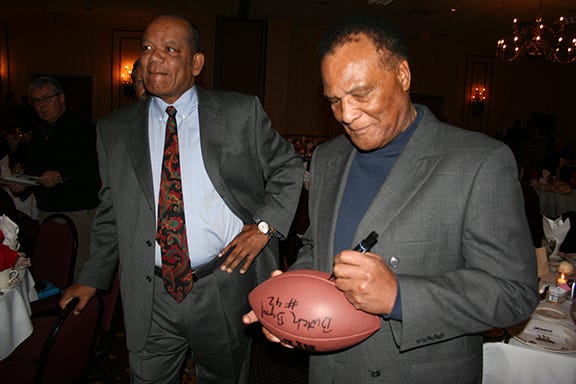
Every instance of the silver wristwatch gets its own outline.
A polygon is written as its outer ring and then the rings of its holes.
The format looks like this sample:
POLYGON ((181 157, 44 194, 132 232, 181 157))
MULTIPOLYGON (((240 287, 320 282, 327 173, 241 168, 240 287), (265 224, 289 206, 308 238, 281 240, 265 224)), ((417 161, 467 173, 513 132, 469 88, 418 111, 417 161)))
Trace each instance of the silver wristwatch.
POLYGON ((270 226, 267 222, 263 221, 259 221, 257 225, 258 230, 265 235, 270 239, 274 236, 276 232, 274 228, 270 226))

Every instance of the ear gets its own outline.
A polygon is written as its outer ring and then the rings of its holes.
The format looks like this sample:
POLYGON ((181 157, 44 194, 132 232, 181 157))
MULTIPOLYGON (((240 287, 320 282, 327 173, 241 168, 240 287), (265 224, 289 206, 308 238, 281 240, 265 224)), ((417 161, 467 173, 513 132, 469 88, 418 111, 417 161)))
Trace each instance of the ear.
POLYGON ((402 87, 404 91, 408 91, 410 89, 411 81, 411 73, 408 62, 408 61, 404 59, 402 60, 401 60, 397 67, 397 78, 402 87))
POLYGON ((195 77, 199 75, 204 66, 205 58, 204 54, 200 52, 198 52, 194 54, 192 61, 192 72, 195 77))

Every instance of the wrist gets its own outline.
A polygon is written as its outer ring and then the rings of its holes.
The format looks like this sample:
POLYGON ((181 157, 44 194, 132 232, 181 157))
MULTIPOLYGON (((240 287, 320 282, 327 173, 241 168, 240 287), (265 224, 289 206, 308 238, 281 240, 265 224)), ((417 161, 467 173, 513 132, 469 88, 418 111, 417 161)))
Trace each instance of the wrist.
POLYGON ((274 227, 269 224, 265 221, 264 220, 260 220, 256 223, 258 231, 266 236, 267 236, 268 240, 276 236, 277 233, 274 227))

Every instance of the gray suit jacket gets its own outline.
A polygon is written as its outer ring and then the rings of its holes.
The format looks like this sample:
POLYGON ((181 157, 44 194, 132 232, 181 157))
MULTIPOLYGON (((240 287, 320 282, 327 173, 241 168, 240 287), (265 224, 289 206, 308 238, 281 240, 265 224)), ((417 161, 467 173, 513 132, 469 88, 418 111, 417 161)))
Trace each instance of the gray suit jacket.
MULTIPOLYGON (((98 151, 102 184, 100 195, 101 202, 94 217, 90 260, 86 264, 79 280, 81 284, 101 288, 108 288, 115 268, 119 262, 120 283, 127 335, 128 348, 134 350, 142 349, 148 333, 152 310, 154 271, 154 248, 156 220, 148 137, 148 100, 127 106, 104 117, 98 123, 98 151)), ((212 92, 198 88, 200 134, 204 165, 215 188, 231 210, 246 223, 253 223, 255 218, 265 219, 282 234, 287 235, 296 208, 302 184, 304 170, 300 159, 290 144, 275 131, 257 98, 230 92, 212 92)), ((252 280, 253 272, 242 276, 236 272, 243 290, 223 293, 224 306, 230 308, 231 323, 241 324, 241 313, 249 309, 246 297, 238 297, 240 292, 249 291, 257 282, 252 280)), ((278 240, 273 238, 253 263, 258 281, 266 280, 273 269, 277 269, 278 255, 278 240)))
MULTIPOLYGON (((526 221, 515 161, 508 147, 483 135, 456 128, 440 122, 424 106, 417 106, 425 115, 359 225, 352 246, 373 230, 379 233, 379 239, 372 252, 381 255, 397 275, 402 299, 402 321, 383 320, 381 330, 350 350, 311 357, 310 383, 456 383, 481 381, 482 339, 478 333, 493 327, 507 327, 528 317, 538 303, 535 255, 526 221)), ((348 138, 341 136, 316 149, 312 161, 309 203, 310 226, 304 237, 304 245, 292 269, 316 269, 327 271, 332 269, 335 225, 342 196, 355 150, 348 138)))

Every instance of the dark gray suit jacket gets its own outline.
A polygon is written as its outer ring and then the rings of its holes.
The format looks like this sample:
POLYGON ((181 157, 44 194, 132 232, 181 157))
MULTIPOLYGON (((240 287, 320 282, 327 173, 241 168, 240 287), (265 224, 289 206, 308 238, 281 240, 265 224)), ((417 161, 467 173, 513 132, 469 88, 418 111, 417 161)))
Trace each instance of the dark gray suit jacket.
MULTIPOLYGON (((135 351, 142 348, 148 334, 152 310, 154 271, 154 248, 156 221, 148 137, 148 100, 127 106, 104 117, 98 123, 98 151, 102 184, 100 195, 101 202, 94 217, 90 260, 86 264, 79 280, 81 284, 101 288, 108 288, 115 268, 119 262, 120 283, 127 335, 128 348, 135 351)), ((302 162, 290 144, 275 131, 257 98, 230 92, 212 92, 198 88, 200 135, 204 165, 215 188, 231 210, 246 223, 254 223, 254 218, 263 218, 282 234, 287 235, 298 203, 304 172, 302 162)), ((241 314, 249 309, 247 299, 240 292, 248 292, 258 282, 253 280, 254 272, 242 276, 235 272, 243 288, 235 292, 224 292, 221 298, 229 309, 232 323, 241 324, 241 314)), ((258 281, 264 281, 278 264, 277 239, 272 239, 252 265, 258 281)))
MULTIPOLYGON (((397 275, 402 299, 402 322, 383 320, 381 329, 364 342, 348 350, 331 354, 313 355, 310 362, 310 383, 456 383, 481 381, 482 338, 478 333, 493 327, 507 327, 530 316, 538 301, 535 252, 530 239, 515 162, 511 152, 505 145, 484 135, 459 129, 440 122, 424 106, 418 106, 425 114, 359 225, 354 240, 355 244, 373 230, 379 232, 379 239, 372 252, 381 255, 397 275)), ((292 269, 316 269, 326 271, 332 270, 334 235, 337 216, 355 149, 346 137, 341 136, 317 148, 312 160, 309 202, 310 226, 303 238, 305 245, 292 269)))

